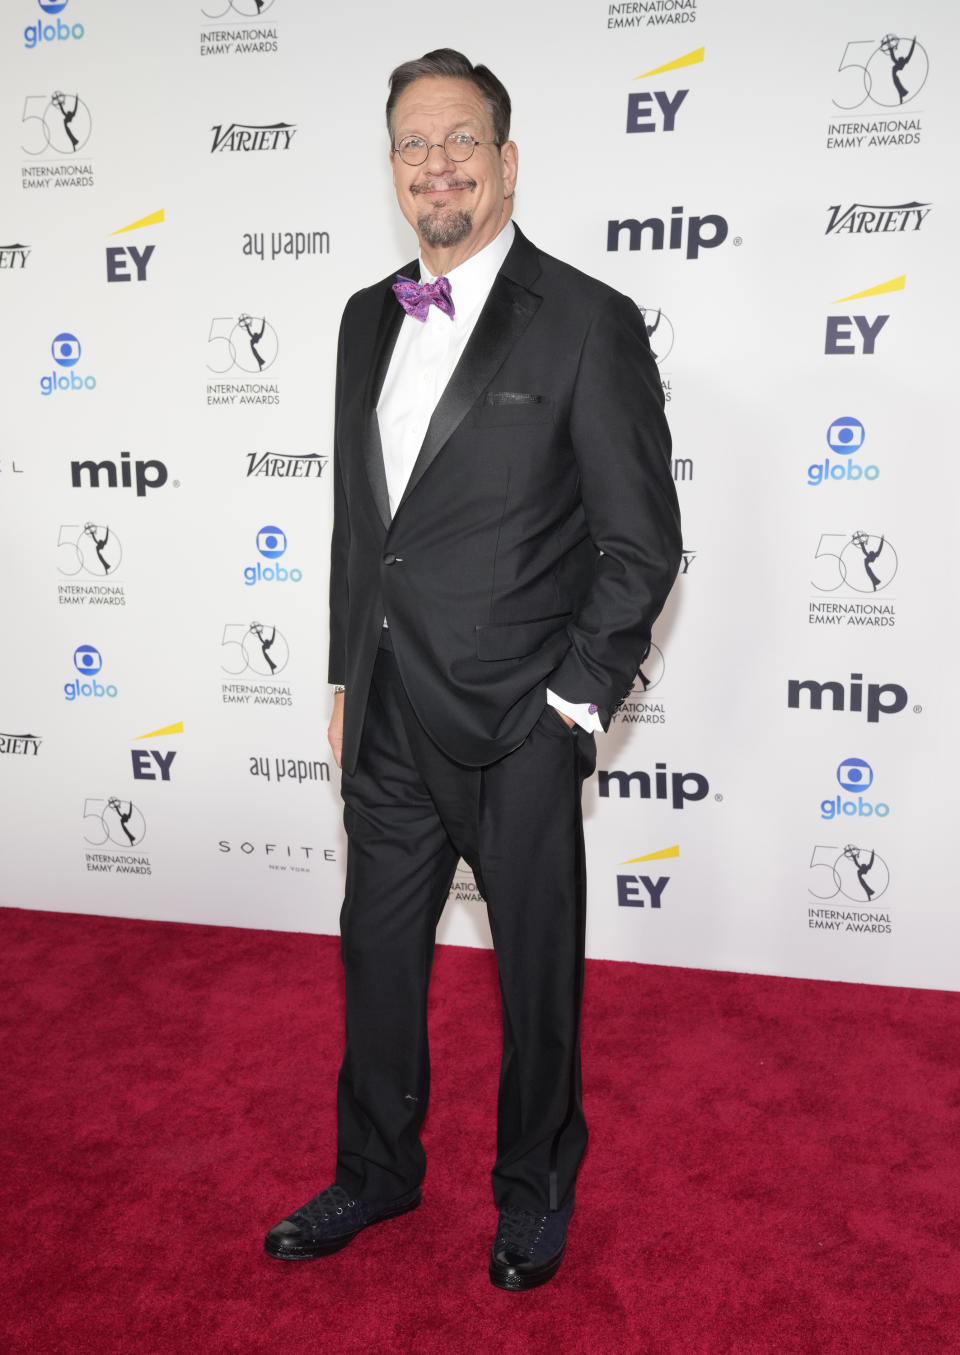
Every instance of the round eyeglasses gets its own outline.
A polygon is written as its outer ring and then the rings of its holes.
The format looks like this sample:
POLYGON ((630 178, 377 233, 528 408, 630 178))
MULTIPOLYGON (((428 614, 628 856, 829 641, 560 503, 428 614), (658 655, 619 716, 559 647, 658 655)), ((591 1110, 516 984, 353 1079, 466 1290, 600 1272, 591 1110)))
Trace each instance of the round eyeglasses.
POLYGON ((448 135, 442 143, 427 143, 425 138, 415 135, 404 137, 393 149, 394 154, 399 155, 403 162, 410 166, 418 166, 426 161, 434 145, 439 145, 450 160, 460 163, 470 159, 478 145, 501 145, 498 141, 479 141, 466 132, 455 132, 448 135))

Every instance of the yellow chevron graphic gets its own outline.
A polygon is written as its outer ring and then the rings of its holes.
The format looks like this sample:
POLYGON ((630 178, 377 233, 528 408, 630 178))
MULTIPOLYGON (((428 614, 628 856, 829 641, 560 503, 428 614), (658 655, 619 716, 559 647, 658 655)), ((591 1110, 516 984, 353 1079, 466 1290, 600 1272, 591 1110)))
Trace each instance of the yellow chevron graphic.
POLYGON ((162 223, 165 218, 163 209, 159 209, 151 214, 133 222, 109 234, 114 235, 138 229, 147 226, 162 223))
POLYGON ((833 304, 889 293, 905 289, 906 275, 902 275, 888 281, 836 300, 833 304))
POLYGON ((669 847, 644 855, 621 862, 618 864, 632 864, 679 857, 679 845, 674 845, 669 847))
POLYGON ((140 740, 148 739, 173 734, 183 733, 184 727, 182 720, 175 723, 139 736, 135 736, 135 739, 140 740))
POLYGON ((701 47, 672 61, 634 77, 634 79, 640 79, 698 64, 704 62, 705 47, 701 47))

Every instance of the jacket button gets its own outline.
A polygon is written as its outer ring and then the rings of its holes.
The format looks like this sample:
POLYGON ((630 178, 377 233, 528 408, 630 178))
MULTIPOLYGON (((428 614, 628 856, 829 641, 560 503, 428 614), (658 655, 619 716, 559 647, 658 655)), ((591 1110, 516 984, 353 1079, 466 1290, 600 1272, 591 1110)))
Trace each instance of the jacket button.
POLYGON ((397 556, 392 553, 387 553, 383 555, 382 560, 383 564, 389 566, 393 565, 397 560, 397 556))

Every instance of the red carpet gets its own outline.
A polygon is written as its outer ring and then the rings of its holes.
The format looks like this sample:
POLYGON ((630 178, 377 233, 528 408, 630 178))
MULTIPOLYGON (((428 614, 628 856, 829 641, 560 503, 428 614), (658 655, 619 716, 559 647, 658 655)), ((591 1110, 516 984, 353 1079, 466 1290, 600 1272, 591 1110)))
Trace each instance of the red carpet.
POLYGON ((263 1255, 262 1233, 332 1177, 334 1078, 340 1051, 341 988, 336 939, 321 937, 0 909, 4 1029, 2 1121, 5 1245, 0 1343, 12 1355, 100 1355, 220 1352, 535 1355, 785 1355, 790 1352, 939 1355, 960 1350, 960 995, 596 962, 588 965, 584 1037, 586 1103, 592 1134, 563 1267, 555 1282, 527 1295, 503 1294, 488 1283, 485 1264, 495 1218, 490 1195, 498 1037, 492 956, 451 946, 438 952, 433 991, 434 1094, 425 1136, 430 1164, 422 1208, 366 1234, 330 1260, 285 1265, 263 1255))

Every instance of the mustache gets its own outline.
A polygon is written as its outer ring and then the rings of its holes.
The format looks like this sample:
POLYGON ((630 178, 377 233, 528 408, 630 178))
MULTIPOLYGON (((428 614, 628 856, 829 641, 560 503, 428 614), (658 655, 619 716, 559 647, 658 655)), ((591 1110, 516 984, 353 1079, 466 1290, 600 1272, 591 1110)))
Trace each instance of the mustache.
POLYGON ((456 178, 425 183, 415 183, 411 185, 410 192, 414 195, 436 191, 440 189, 463 188, 473 191, 477 185, 475 181, 468 177, 456 177, 456 178))

